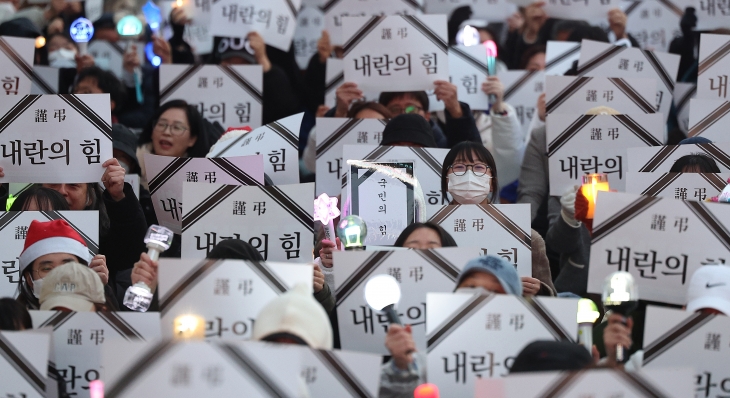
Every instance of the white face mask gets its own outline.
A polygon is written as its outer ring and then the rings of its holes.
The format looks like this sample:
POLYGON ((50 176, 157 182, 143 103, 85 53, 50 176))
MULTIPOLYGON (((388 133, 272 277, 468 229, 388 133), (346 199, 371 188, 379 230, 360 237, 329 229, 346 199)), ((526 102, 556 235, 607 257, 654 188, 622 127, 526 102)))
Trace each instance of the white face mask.
POLYGON ((75 57, 76 53, 72 50, 61 48, 59 50, 53 51, 48 54, 49 65, 53 67, 62 68, 75 68, 76 66, 75 57))
POLYGON ((491 190, 491 177, 486 174, 482 176, 477 176, 469 169, 464 175, 460 176, 453 174, 448 174, 448 191, 459 204, 478 204, 483 202, 487 197, 491 190))
POLYGON ((43 283, 43 278, 39 279, 33 280, 33 293, 35 297, 39 299, 43 283))

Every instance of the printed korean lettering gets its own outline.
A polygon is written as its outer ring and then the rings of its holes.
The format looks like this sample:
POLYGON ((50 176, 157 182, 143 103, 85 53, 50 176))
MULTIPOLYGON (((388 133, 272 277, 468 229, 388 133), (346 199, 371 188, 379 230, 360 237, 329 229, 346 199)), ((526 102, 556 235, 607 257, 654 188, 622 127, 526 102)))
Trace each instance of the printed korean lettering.
POLYGON ((372 310, 368 307, 360 305, 360 308, 362 316, 362 320, 359 320, 358 311, 354 310, 351 310, 353 323, 354 325, 358 325, 362 324, 364 329, 364 334, 374 334, 373 317, 372 310))
POLYGON ((198 182, 198 173, 193 171, 191 172, 186 172, 186 182, 198 182))
POLYGON ((613 90, 604 90, 603 93, 602 98, 606 100, 606 102, 611 102, 613 99, 613 90))
POLYGON ((591 102, 597 102, 597 90, 587 90, 586 95, 586 101, 591 102))
POLYGON ((233 215, 246 215, 246 208, 245 210, 246 202, 244 201, 233 201, 233 215))
POLYGON ((706 188, 695 188, 694 191, 694 198, 696 198, 701 201, 704 201, 706 198, 706 188))
POLYGON ((281 147, 280 151, 274 151, 268 154, 270 163, 272 164, 275 172, 285 171, 285 155, 286 149, 282 148, 281 147))
POLYGON ((201 116, 209 120, 218 119, 224 125, 226 120, 225 115, 225 103, 222 102, 213 104, 206 108, 204 102, 200 102, 196 106, 200 112, 201 116))
POLYGON ((300 236, 300 232, 296 232, 292 234, 284 234, 284 238, 280 238, 282 249, 284 249, 287 255, 287 260, 295 258, 299 258, 300 236))
POLYGON ((394 267, 392 268, 388 268, 388 275, 390 275, 394 277, 400 284, 401 282, 401 268, 399 267, 394 267))
MULTIPOLYGON (((696 376, 696 384, 697 386, 696 391, 700 392, 704 392, 704 397, 707 398, 711 396, 711 391, 714 387, 718 387, 725 393, 730 393, 730 378, 727 378, 718 382, 712 383, 712 374, 706 371, 696 376)), ((726 397, 728 395, 713 395, 713 397, 722 398, 726 397)))
POLYGON ((477 92, 477 76, 474 74, 471 75, 463 76, 461 80, 462 84, 466 90, 468 94, 476 94, 477 92))
POLYGON ((196 8, 200 8, 203 12, 207 13, 210 12, 210 0, 195 0, 194 4, 196 8))
POLYGON ((450 362, 448 357, 442 357, 444 365, 444 372, 447 374, 454 373, 456 383, 466 384, 466 352, 462 351, 453 354, 454 360, 454 366, 452 367, 449 366, 449 362, 450 362))
POLYGON ((35 122, 38 123, 47 123, 47 110, 45 109, 36 109, 34 113, 35 113, 35 122))
MULTIPOLYGON (((46 164, 43 158, 45 151, 49 150, 55 154, 62 154, 59 156, 48 156, 48 159, 54 160, 66 157, 66 165, 69 165, 69 148, 68 150, 69 140, 62 140, 65 142, 55 142, 51 144, 50 148, 44 146, 44 140, 37 140, 37 143, 24 143, 25 156, 31 160, 31 164, 46 164), (64 151, 66 155, 63 155, 64 151), (37 155, 38 159, 35 159, 37 155)), ((20 160, 17 164, 20 165, 20 160)))
POLYGON ((15 229, 15 239, 18 240, 25 240, 27 235, 28 226, 20 225, 22 226, 16 226, 15 229))
POLYGON ((69 329, 68 331, 68 335, 67 344, 70 345, 82 345, 83 338, 82 337, 82 330, 80 329, 69 329))
POLYGON ((3 79, 1 81, 3 85, 3 90, 5 90, 6 94, 6 95, 10 95, 11 93, 14 95, 18 95, 19 77, 15 76, 13 77, 6 77, 3 79))
POLYGON ((211 171, 213 172, 204 172, 204 180, 209 183, 215 183, 217 180, 215 171, 211 171))
POLYGON ((277 23, 277 33, 281 34, 282 35, 286 34, 287 29, 289 24, 289 17, 287 16, 278 15, 277 18, 276 25, 277 23))
POLYGON ((239 119, 239 123, 246 123, 250 122, 250 116, 251 118, 250 109, 251 105, 249 101, 245 103, 239 103, 234 106, 235 112, 239 119))
POLYGON ((91 329, 90 337, 90 341, 94 342, 95 345, 103 344, 104 340, 104 330, 102 329, 91 329))
POLYGON ((705 350, 718 351, 720 351, 721 343, 721 335, 718 333, 707 333, 705 342, 704 347, 705 350))
POLYGON ((87 164, 100 164, 100 139, 94 139, 92 140, 84 140, 84 143, 79 144, 82 148, 82 153, 86 156, 87 160, 87 164))
POLYGON ((358 143, 367 144, 368 142, 368 133, 364 131, 360 131, 362 132, 358 132, 357 144, 358 143))
POLYGON ((214 281, 213 295, 220 296, 228 296, 230 291, 230 279, 222 278, 216 278, 214 281))
POLYGON ((717 84, 715 84, 715 78, 710 78, 710 89, 713 91, 718 90, 718 97, 723 99, 727 98, 727 94, 728 76, 726 75, 719 75, 717 78, 717 84))
POLYGON ((502 250, 497 253, 497 255, 505 259, 509 262, 513 263, 516 268, 517 264, 517 248, 511 248, 509 249, 500 249, 502 250))
POLYGON ((387 225, 380 225, 379 228, 380 233, 381 231, 381 236, 386 236, 387 234, 387 225))
POLYGON ((170 384, 175 387, 185 386, 189 386, 191 381, 191 370, 189 366, 185 365, 175 364, 172 368, 172 373, 170 381, 170 384))
POLYGON ((632 249, 628 247, 617 247, 618 255, 615 260, 613 250, 606 250, 607 254, 607 265, 612 266, 617 266, 617 270, 629 272, 630 261, 633 259, 633 265, 637 270, 640 277, 647 279, 658 279, 655 275, 657 265, 663 265, 665 270, 659 273, 666 276, 681 276, 681 284, 684 285, 686 281, 686 274, 688 262, 688 255, 684 254, 665 256, 659 255, 657 251, 651 250, 647 252, 634 251, 632 256, 632 249))
POLYGON ((58 122, 61 122, 66 120, 65 109, 56 109, 58 110, 54 110, 54 118, 58 120, 58 122))
POLYGON ((437 191, 430 191, 426 194, 427 200, 430 205, 437 205, 439 204, 439 200, 441 201, 441 205, 446 205, 449 203, 447 199, 443 197, 442 192, 441 190, 437 191))
POLYGON ((416 267, 411 267, 410 269, 409 278, 413 278, 416 283, 423 279, 423 268, 422 266, 418 266, 416 267))
POLYGON ((675 228, 678 228, 679 232, 683 232, 687 231, 688 223, 688 218, 686 217, 675 217, 675 225, 674 223, 675 228))
POLYGON ((593 140, 602 140, 602 133, 601 128, 591 128, 591 132, 590 139, 593 140))
POLYGON ((687 198, 687 188, 682 187, 679 187, 675 188, 675 199, 684 200, 688 199, 687 198))
MULTIPOLYGON (((99 371, 95 369, 89 369, 84 372, 82 371, 84 375, 77 375, 77 366, 70 365, 67 369, 57 369, 60 376, 64 378, 66 382, 66 384, 70 384, 70 388, 67 389, 73 392, 76 388, 76 380, 82 378, 87 382, 85 386, 81 386, 82 389, 87 390, 89 389, 88 384, 90 382, 99 379, 99 371)), ((71 393, 73 394, 68 395, 75 395, 75 393, 71 393)))
POLYGON ((429 54, 424 54, 420 59, 422 60, 422 64, 426 69, 427 74, 437 74, 438 65, 437 64, 437 53, 431 53, 429 54))
POLYGON ((486 329, 489 330, 501 330, 501 314, 497 313, 489 313, 487 314, 486 325, 486 329))
POLYGON ((454 232, 465 232, 466 230, 466 220, 464 219, 455 219, 454 222, 454 232))
POLYGON ((224 320, 220 317, 215 317, 214 320, 206 321, 205 338, 219 337, 223 337, 224 332, 230 331, 234 336, 240 337, 246 335, 250 328, 252 328, 254 320, 249 318, 249 321, 235 321, 229 326, 224 326, 224 320))
POLYGON ((165 200, 160 200, 163 207, 163 211, 168 212, 173 219, 180 222, 180 216, 182 212, 182 202, 178 202, 175 198, 168 198, 165 200))
POLYGON ((18 258, 16 256, 16 260, 2 261, 3 265, 2 266, 3 270, 3 274, 7 276, 9 283, 16 283, 16 284, 20 282, 20 277, 19 268, 15 266, 18 262, 18 258), (16 273, 18 275, 12 275, 16 273))
POLYGON ((609 128, 608 131, 608 136, 613 140, 617 139, 619 136, 619 129, 614 127, 615 128, 609 128))
POLYGON ((239 279, 237 290, 244 296, 248 296, 248 295, 252 294, 253 288, 253 280, 251 279, 239 279))
POLYGON ((254 202, 253 212, 257 212, 257 215, 261 215, 265 213, 266 211, 266 207, 265 209, 266 203, 264 202, 254 202))
POLYGON ((666 215, 654 214, 652 216, 652 220, 650 228, 653 230, 664 231, 665 231, 666 225, 666 215))
POLYGON ((618 69, 623 70, 628 70, 629 61, 628 59, 621 58, 619 61, 618 69))

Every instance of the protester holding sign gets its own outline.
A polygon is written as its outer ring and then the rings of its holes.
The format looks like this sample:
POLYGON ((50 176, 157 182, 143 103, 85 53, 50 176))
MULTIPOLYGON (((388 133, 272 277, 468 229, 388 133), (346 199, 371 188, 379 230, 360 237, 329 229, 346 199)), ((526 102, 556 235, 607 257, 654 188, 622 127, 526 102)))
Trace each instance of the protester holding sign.
POLYGON ((497 166, 491 153, 483 145, 470 142, 463 142, 454 146, 445 157, 442 168, 442 178, 441 187, 443 198, 447 201, 447 193, 453 197, 450 204, 478 204, 485 205, 496 202, 499 190, 497 174, 497 166))

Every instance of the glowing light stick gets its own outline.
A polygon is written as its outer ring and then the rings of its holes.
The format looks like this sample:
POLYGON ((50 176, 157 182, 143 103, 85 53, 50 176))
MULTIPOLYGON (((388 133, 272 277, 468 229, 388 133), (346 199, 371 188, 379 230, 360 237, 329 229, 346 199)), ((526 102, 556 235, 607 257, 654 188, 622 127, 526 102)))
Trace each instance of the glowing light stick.
POLYGON ((480 37, 479 33, 477 29, 469 25, 465 25, 462 30, 458 31, 456 38, 457 43, 463 44, 465 46, 469 46, 478 45, 480 41, 480 37))
POLYGON ((439 391, 438 387, 434 384, 429 383, 425 383, 418 386, 414 391, 414 398, 439 398, 439 391))
MULTIPOLYGON (((485 46, 487 55, 486 59, 487 63, 487 68, 488 76, 494 76, 496 73, 496 65, 497 51, 497 47, 495 42, 491 40, 487 40, 482 44, 485 46)), ((489 103, 491 104, 496 101, 496 96, 493 94, 489 94, 489 103)))
MULTIPOLYGON (((142 22, 136 17, 132 15, 127 15, 121 19, 117 24, 117 30, 120 36, 126 40, 129 41, 133 40, 141 34, 143 30, 142 22)), ((142 76, 141 67, 134 67, 134 76, 136 92, 136 95, 138 103, 142 104, 144 99, 141 86, 142 76)), ((128 41, 127 52, 131 51, 132 47, 128 41)))
POLYGON ((93 25, 91 21, 87 19, 82 17, 77 19, 71 23, 69 30, 70 35, 73 40, 78 44, 79 51, 79 55, 87 55, 87 44, 92 38, 94 33, 94 29, 93 25))
POLYGON ((592 339, 592 335, 593 325, 600 315, 598 311, 597 307, 593 301, 585 298, 581 298, 578 303, 577 317, 577 321, 579 325, 578 341, 591 353, 593 344, 592 339))
POLYGON ((151 1, 149 1, 142 7, 142 11, 153 34, 157 34, 159 32, 160 26, 162 19, 160 8, 151 1))
POLYGON ((330 198, 326 193, 322 193, 314 202, 314 219, 319 221, 324 225, 325 238, 335 243, 335 234, 333 220, 340 215, 340 211, 338 208, 338 200, 336 197, 330 198))
MULTIPOLYGON (((168 249, 172 243, 174 235, 170 229, 157 225, 151 225, 146 234, 144 241, 148 249, 148 255, 152 261, 158 261, 160 253, 168 249)), ((149 309, 153 296, 152 289, 143 282, 138 282, 128 288, 125 294, 123 302, 125 306, 135 311, 141 312, 145 312, 149 309)))
POLYGON ((99 380, 94 380, 90 382, 89 383, 89 388, 90 398, 104 398, 104 385, 103 381, 99 380))

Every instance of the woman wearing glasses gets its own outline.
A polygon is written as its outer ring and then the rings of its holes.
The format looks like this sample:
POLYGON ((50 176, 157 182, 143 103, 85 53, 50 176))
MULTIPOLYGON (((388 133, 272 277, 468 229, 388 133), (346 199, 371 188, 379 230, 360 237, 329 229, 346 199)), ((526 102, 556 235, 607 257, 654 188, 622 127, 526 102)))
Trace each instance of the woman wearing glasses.
POLYGON ((454 198, 449 204, 479 204, 486 205, 494 202, 497 196, 498 188, 497 169, 493 156, 482 144, 465 141, 454 146, 449 152, 444 159, 442 170, 441 188, 443 196, 447 199, 447 192, 454 198))

